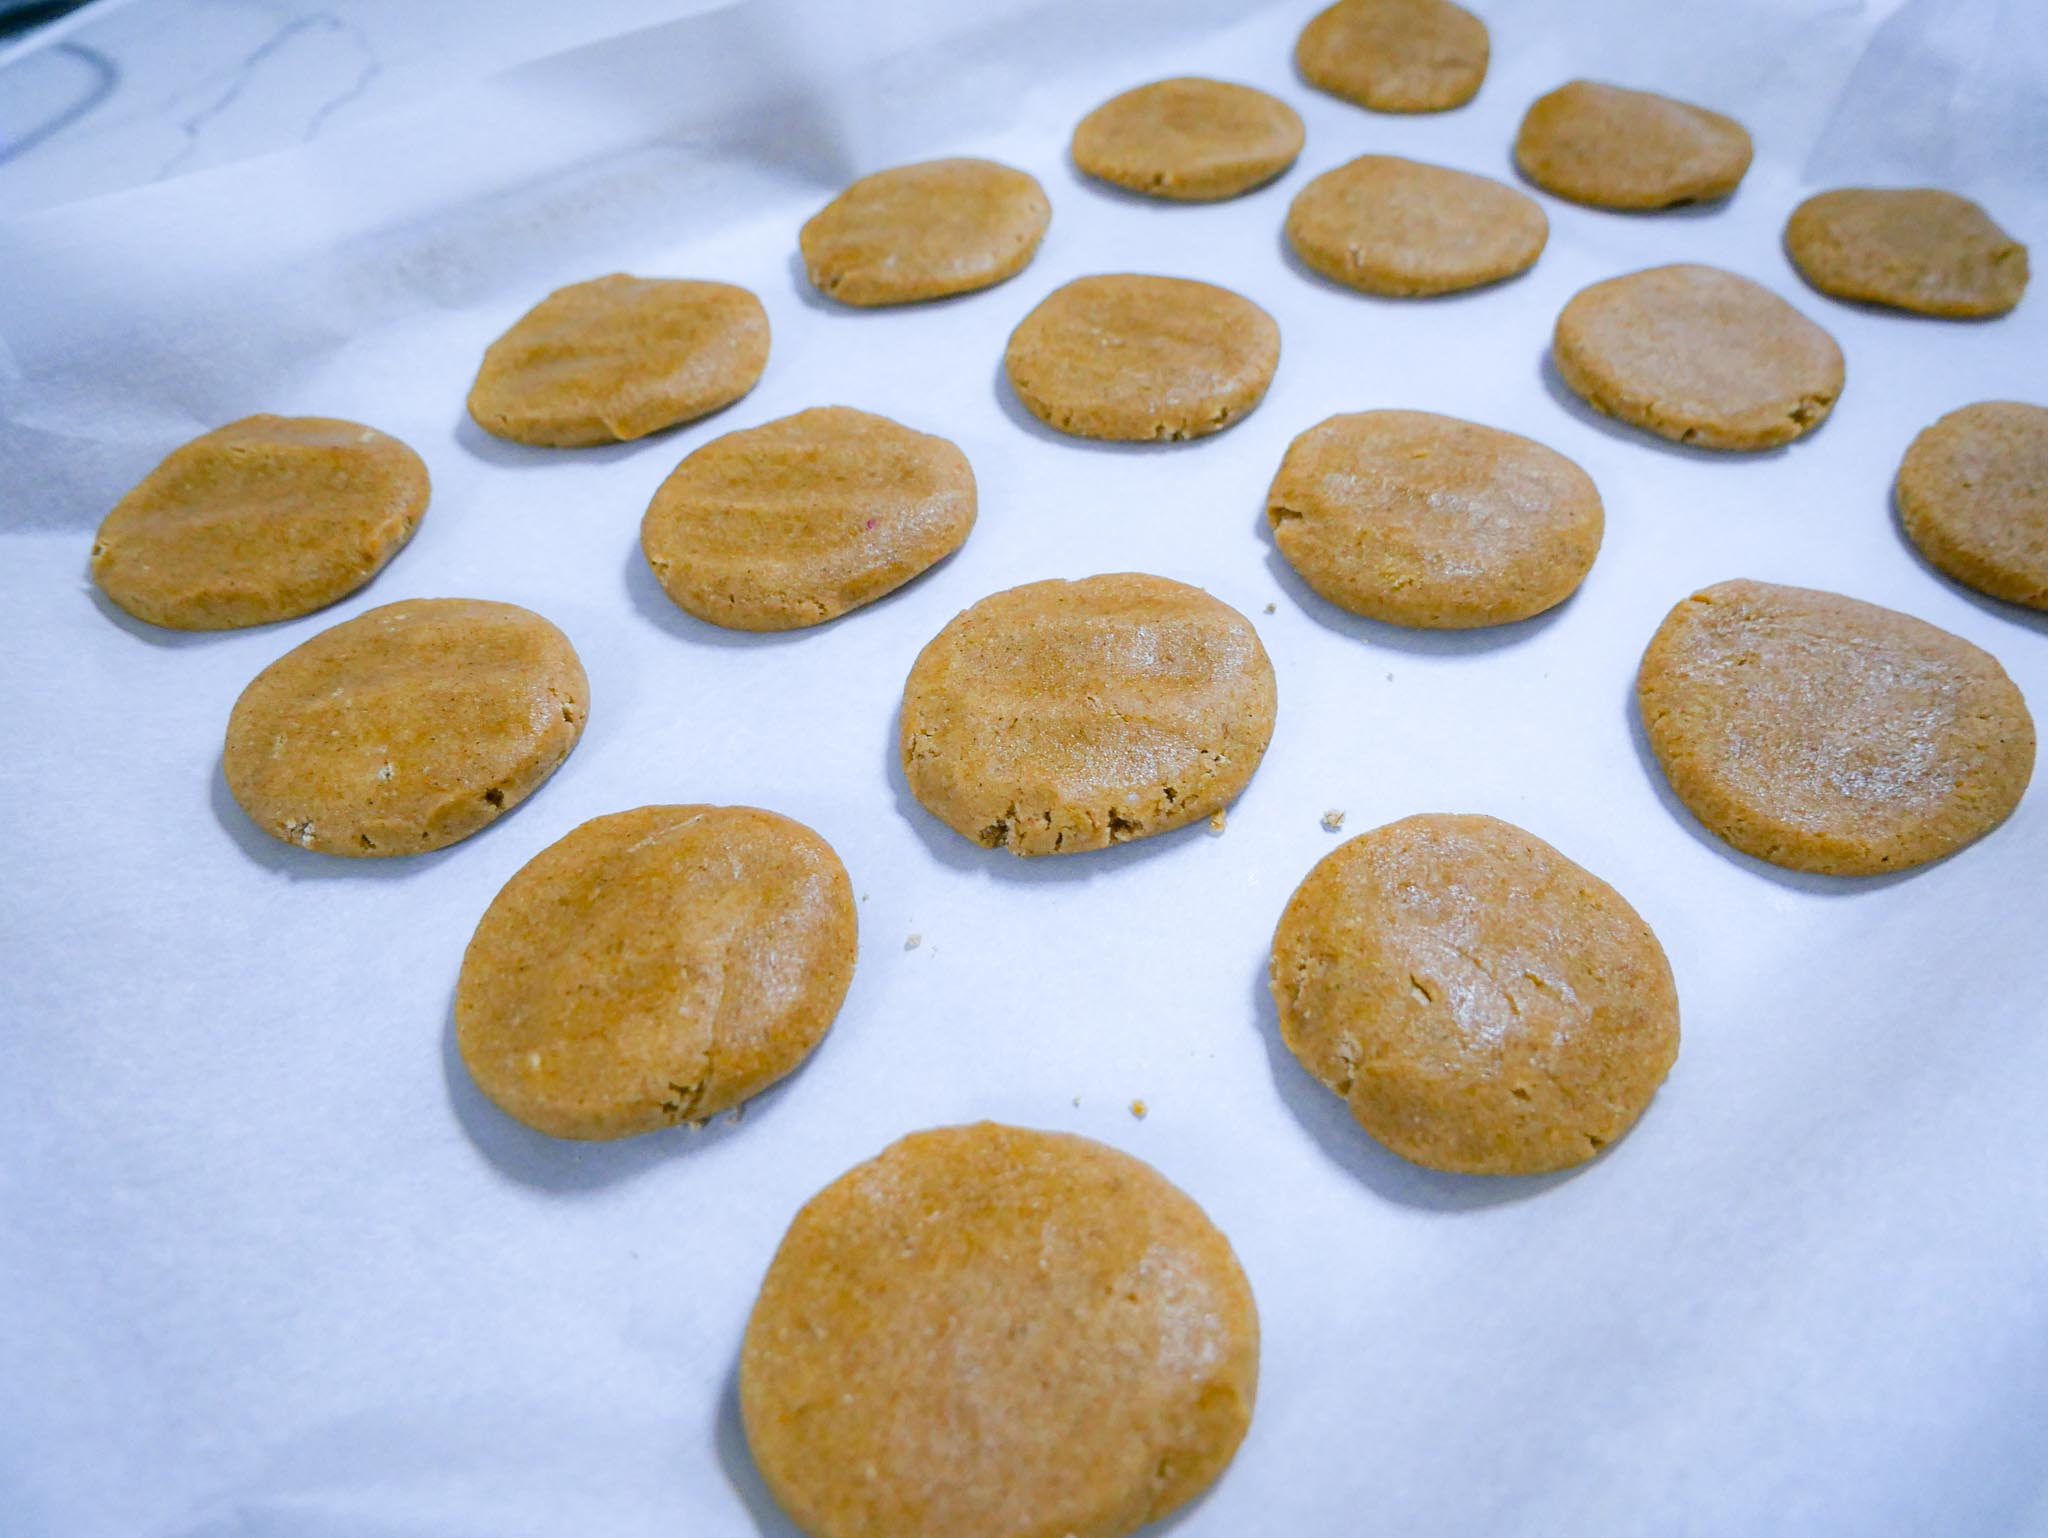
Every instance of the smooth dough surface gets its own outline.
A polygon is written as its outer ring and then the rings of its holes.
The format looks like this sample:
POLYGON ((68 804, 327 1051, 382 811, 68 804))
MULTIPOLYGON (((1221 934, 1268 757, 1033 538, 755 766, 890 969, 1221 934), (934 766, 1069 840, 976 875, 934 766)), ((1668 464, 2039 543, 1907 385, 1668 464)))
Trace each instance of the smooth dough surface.
POLYGON ((804 225, 798 240, 810 280, 823 293, 852 306, 885 306, 930 300, 986 288, 1014 276, 1030 262, 1048 226, 1052 210, 1041 185, 1028 174, 994 162, 959 157, 907 165, 875 173, 855 182, 804 225))
POLYGON ((1271 384, 1280 357, 1279 327, 1263 309, 1232 291, 1198 281, 1126 274, 1083 277, 1057 289, 1026 316, 1009 338, 1004 365, 1013 390, 1033 414, 1058 430, 1082 437, 1127 441, 1184 440, 1223 430, 1256 408, 1271 384))
POLYGON ((1071 153, 1077 166, 1090 175, 1135 192, 1171 200, 1204 201, 1232 198, 1269 182, 1292 165, 1305 143, 1301 117, 1286 102, 1252 87, 1200 77, 1181 77, 1145 84, 1114 97, 1084 117, 1073 135, 1071 153))
POLYGON ((231 423, 178 447, 115 505, 97 530, 90 563, 95 582, 122 609, 152 624, 192 631, 238 628, 298 617, 334 603, 366 584, 411 537, 429 501, 429 473, 418 455, 403 442, 362 424, 335 419, 257 415, 231 423))
POLYGON ((618 1139, 710 1116, 746 1100, 794 1070, 821 1040, 840 1008, 855 966, 857 918, 848 876, 831 846, 803 824, 753 807, 645 806, 587 821, 535 857, 509 880, 485 912, 464 954, 455 1007, 459 1051, 478 1087, 509 1115, 553 1137, 618 1139))
POLYGON ((1916 436, 1899 469, 1896 490, 1901 521, 1910 538, 1932 564, 1960 582, 1994 597, 2048 610, 2048 408, 2019 402, 1993 401, 1973 404, 1946 415, 1916 436))
POLYGON ((393 856, 431 851, 466 838, 519 804, 553 773, 581 736, 588 708, 587 677, 566 635, 540 616, 511 604, 469 599, 419 599, 378 607, 318 634, 266 667, 243 691, 230 714, 222 767, 234 799, 266 833, 296 846, 344 856, 393 856))
POLYGON ((1318 594, 1348 611, 1399 625, 1461 629, 1522 620, 1559 604, 1580 585, 1598 553, 1604 526, 1603 504, 1591 479, 1571 460, 1528 438, 1457 419, 1420 412, 1385 410, 1335 416, 1295 438, 1268 493, 1268 514, 1280 552, 1318 594))
POLYGON ((1369 293, 1395 297, 1433 295, 1491 284, 1529 269, 1545 249, 1548 219, 1533 198, 1490 178, 1391 156, 1365 155, 1312 179, 1296 196, 1286 220, 1286 234, 1292 249, 1305 263, 1328 278, 1369 293))
POLYGON ((1843 354, 1831 335, 1776 295, 1749 280, 1713 267, 1683 264, 1642 271, 1593 284, 1568 301, 1556 325, 1552 355, 1565 382, 1599 411, 1674 441, 1720 450, 1756 450, 1783 444, 1811 431, 1826 419, 1844 386, 1843 354))
POLYGON ((1678 1004, 1669 964, 1652 930, 1618 892, 1534 835, 1488 816, 1422 814, 1352 838, 1322 859, 1289 899, 1272 944, 1271 983, 1284 1040, 1305 1067, 1346 1101, 1356 1120, 1392 1151, 1418 1164, 1459 1173, 1530 1174, 1568 1168, 1591 1159, 1635 1124, 1674 1063, 1679 1043, 1678 1004))
POLYGON ((1223 1473, 1250 1423, 1258 1378, 1259 1332, 1255 1300, 1229 1244, 1196 1203, 1143 1162, 1086 1138, 985 1123, 913 1133, 827 1186, 798 1212, 767 1271, 745 1332, 739 1371, 740 1404, 749 1447, 770 1490, 803 1531, 820 1538, 1117 1538, 1184 1505, 1223 1473))
POLYGON ((1735 190, 1752 162, 1752 138, 1738 121, 1719 113, 1654 93, 1577 79, 1535 100, 1523 119, 1514 144, 1515 163, 1532 182, 1556 195, 1587 205, 1619 210, 1649 210, 1724 198, 1735 190))
POLYGON ((1947 855, 1991 831, 2015 809, 2030 778, 2035 752, 2034 726, 2021 694, 1994 658, 1968 642, 1908 615, 1831 593, 1742 580, 1710 586, 1678 604, 1658 628, 1641 662, 1637 696, 1649 741, 1678 799, 1710 830, 1746 854, 1787 868, 1831 875, 1870 875, 1906 869, 1947 855))
POLYGON ((770 340, 767 315, 754 293, 733 285, 692 280, 648 279, 616 274, 560 288, 534 307, 488 348, 469 398, 469 413, 481 428, 502 438, 538 446, 580 447, 634 439, 710 414, 748 394, 766 367, 770 340))
POLYGON ((1820 193, 1803 201, 1788 219, 1784 240, 1789 257, 1811 285, 1831 296, 1943 317, 1972 318, 2002 315, 2018 305, 2029 279, 2028 248, 1997 225, 1979 204, 1936 188, 1845 188, 1820 193))
POLYGON ((658 489, 642 522, 642 548, 664 590, 685 611, 715 624, 753 631, 783 630, 822 623, 894 591, 958 548, 973 527, 976 511, 975 478, 964 454, 946 439, 911 430, 881 416, 843 407, 824 407, 723 436, 692 452, 658 489))
POLYGON ((1308 22, 1295 48, 1297 67, 1310 85, 1373 110, 1402 113, 1438 111, 1460 106, 1475 96, 1486 73, 1489 56, 1488 29, 1479 18, 1449 0, 1340 0, 1308 22))
POLYGON ((900 747, 908 784, 921 804, 957 831, 985 846, 1034 855, 1096 849, 1197 822, 1226 807, 1245 787, 1266 749, 1275 719, 1276 693, 1272 664, 1245 617, 1199 589, 1153 575, 1121 574, 1026 585, 987 597, 952 620, 917 658, 905 686, 900 747))

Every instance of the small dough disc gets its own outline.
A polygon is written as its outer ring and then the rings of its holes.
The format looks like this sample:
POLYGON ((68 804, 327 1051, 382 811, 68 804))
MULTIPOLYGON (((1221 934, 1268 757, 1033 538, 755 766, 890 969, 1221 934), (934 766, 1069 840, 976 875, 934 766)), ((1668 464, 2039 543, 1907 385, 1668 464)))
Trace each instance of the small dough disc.
POLYGON ((2006 314, 2019 303, 2029 279, 2028 247, 2005 233, 1976 202, 1943 190, 1846 188, 1816 194, 1795 208, 1786 225, 1785 244, 1791 260, 1810 284, 1831 296, 1943 317, 1986 317, 2006 314))
POLYGON ((1831 335, 1776 295, 1747 279, 1714 267, 1681 264, 1642 271, 1593 284, 1568 301, 1555 328, 1553 355, 1564 382, 1599 411, 1669 439, 1717 450, 1756 450, 1783 444, 1811 431, 1825 420, 1844 385, 1843 354, 1831 335))
POLYGON ((470 836, 520 803, 553 773, 581 736, 588 707, 588 679, 566 635, 537 614, 511 604, 469 599, 420 599, 375 608, 322 632, 270 664, 245 688, 229 716, 223 766, 233 798, 266 833, 299 847, 348 856, 390 856, 432 851, 470 836))
POLYGON ((1957 580, 1986 594, 2039 609, 2048 609, 2048 408, 2018 402, 1982 402, 1953 411, 1919 434, 1906 453, 1897 478, 1897 500, 1904 530, 1932 564, 1957 580))
POLYGON ((1372 110, 1401 113, 1439 111, 1460 106, 1475 96, 1486 73, 1489 56, 1488 29, 1479 18, 1449 0, 1340 0, 1308 22, 1295 48, 1297 68, 1311 85, 1372 110))
POLYGON ((407 444, 361 424, 336 419, 258 415, 229 424, 178 447, 116 505, 99 527, 91 558, 92 576, 109 598, 135 617, 168 628, 196 631, 238 628, 298 617, 331 604, 364 586, 411 537, 429 501, 429 472, 407 444))
POLYGON ((1963 639, 1904 614, 1839 595, 1745 580, 1721 583, 1684 599, 1661 623, 1641 662, 1637 695, 1649 741, 1676 795, 1707 828, 1744 853, 1787 868, 1832 875, 1870 875, 1910 868, 1952 853, 1992 830, 2014 810, 2031 776, 2035 731, 2023 697, 1994 658, 1963 639))
POLYGON ((501 438, 539 446, 577 447, 635 439, 712 413, 748 394, 766 367, 770 340, 767 316, 756 296, 744 288, 717 282, 639 278, 617 274, 564 287, 547 296, 488 348, 468 402, 470 414, 481 428, 501 438))
POLYGON ((669 597, 689 613, 716 624, 755 632, 792 629, 828 621, 900 587, 958 548, 975 522, 977 490, 968 460, 954 444, 866 412, 828 406, 720 437, 691 453, 658 489, 642 523, 642 549, 669 597))
POLYGON ((953 158, 907 165, 875 173, 855 182, 805 224, 798 239, 810 281, 822 292, 848 305, 868 307, 920 302, 987 288, 1014 276, 1030 262, 1050 222, 1051 207, 1038 181, 1026 173, 985 159, 953 158))
POLYGON ((1522 121, 1513 152, 1521 172, 1543 189, 1578 203, 1616 210, 1649 210, 1725 198, 1735 190, 1751 163, 1754 146, 1742 124, 1720 113, 1657 94, 1577 79, 1535 100, 1522 121))
POLYGON ((1288 242, 1304 263, 1332 280, 1372 294, 1401 297, 1434 295, 1491 284, 1529 269, 1547 243, 1548 222, 1540 206, 1528 196, 1491 178, 1391 156, 1365 155, 1312 179, 1295 198, 1285 223, 1288 242))
POLYGON ((1288 901, 1272 945, 1270 978, 1284 1040, 1306 1069, 1345 1099, 1357 1121, 1395 1153, 1430 1168, 1473 1174, 1533 1174, 1573 1167, 1592 1158, 1635 1124, 1674 1063, 1679 1043, 1677 995, 1668 962, 1652 930, 1617 891, 1535 836, 1490 816, 1421 814, 1352 838, 1319 861, 1288 901))
POLYGON ((1218 432, 1254 410, 1271 384, 1280 355, 1280 333, 1270 314, 1232 291, 1197 281, 1135 274, 1082 277, 1055 291, 1027 315, 1010 337, 1004 361, 1010 383, 1023 403, 1046 424, 1075 436, 1126 441, 1183 440, 1218 432))
POLYGON ((840 1008, 855 968, 857 918, 849 877, 830 845, 803 824, 753 807, 647 806, 590 820, 537 855, 508 881, 482 917, 463 959, 455 1006, 458 1048, 477 1086, 508 1114, 546 1134, 579 1140, 620 1138, 709 1117, 744 1101, 793 1071, 820 1042, 840 1008))
POLYGON ((1171 200, 1206 201, 1232 198, 1269 182, 1292 165, 1305 143, 1301 117, 1285 101, 1248 86, 1199 77, 1181 77, 1150 83, 1120 94, 1088 114, 1076 128, 1070 151, 1077 166, 1087 174, 1135 192, 1171 200))
POLYGON ((1196 1203, 1143 1162, 1086 1138, 985 1123, 913 1133, 833 1182, 800 1209, 769 1266, 745 1332, 739 1371, 740 1404, 748 1443, 769 1490, 812 1538, 1117 1538, 1183 1505, 1220 1477, 1247 1430, 1257 1387, 1259 1334, 1255 1300, 1229 1244, 1196 1203))
POLYGON ((919 655, 902 699, 901 748, 907 783, 920 802, 949 826, 984 845, 1026 856, 1093 849, 1178 828, 1225 808, 1246 786, 1270 740, 1277 706, 1272 664, 1245 617, 1199 589, 1152 575, 1120 574, 1029 584, 990 596, 954 618, 919 655))
POLYGON ((1525 437, 1453 418, 1420 412, 1386 410, 1334 416, 1293 440, 1268 495, 1268 513, 1281 554, 1318 594, 1348 611, 1391 623, 1429 628, 1464 628, 1513 622, 1543 612, 1568 598, 1588 573, 1600 546, 1604 524, 1602 503, 1592 480, 1573 461, 1525 437))

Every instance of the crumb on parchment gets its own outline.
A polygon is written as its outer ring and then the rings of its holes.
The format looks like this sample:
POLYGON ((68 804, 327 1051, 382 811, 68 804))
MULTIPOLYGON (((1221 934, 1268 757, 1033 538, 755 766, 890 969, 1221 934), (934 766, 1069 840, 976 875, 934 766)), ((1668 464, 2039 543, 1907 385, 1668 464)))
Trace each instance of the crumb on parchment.
POLYGON ((1146 1101, 1142 1099, 1133 1099, 1130 1103, 1130 1112, 1136 1119, 1144 1119, 1148 1113, 1148 1107, 1146 1101))
POLYGON ((1208 830, 1211 835, 1221 835, 1225 830, 1227 823, 1227 810, 1219 809, 1208 818, 1207 823, 1208 830))
POLYGON ((904 941, 904 951, 916 950, 922 943, 922 934, 917 932, 911 932, 904 941))
POLYGON ((1264 607, 1264 613, 1273 615, 1276 611, 1276 604, 1273 602, 1268 602, 1264 607))
POLYGON ((1345 811, 1338 809, 1331 809, 1322 813, 1321 824, 1326 831, 1334 832, 1341 829, 1346 819, 1345 811))

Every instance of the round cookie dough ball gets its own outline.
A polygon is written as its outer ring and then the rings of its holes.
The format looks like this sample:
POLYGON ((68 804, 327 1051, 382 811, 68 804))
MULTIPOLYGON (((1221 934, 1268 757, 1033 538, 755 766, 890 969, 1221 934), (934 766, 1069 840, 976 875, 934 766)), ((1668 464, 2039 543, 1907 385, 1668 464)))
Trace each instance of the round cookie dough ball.
POLYGON ((481 428, 501 438, 537 446, 578 447, 635 439, 712 413, 747 395, 764 371, 770 347, 768 317, 754 293, 731 284, 690 280, 646 279, 616 274, 560 288, 534 307, 488 348, 468 401, 469 414, 481 428))
POLYGON ((945 824, 985 846, 1030 856, 1097 849, 1204 820, 1229 805, 1248 783, 1270 740, 1277 705, 1272 664, 1248 620, 1195 587, 1149 575, 1121 574, 1028 584, 984 599, 952 620, 919 655, 905 685, 900 748, 908 785, 919 801, 945 824))
POLYGON ((1468 628, 1523 620, 1559 604, 1581 584, 1599 550, 1604 524, 1602 503, 1592 480, 1571 460, 1532 440, 1481 425, 1427 413, 1385 410, 1335 416, 1294 439, 1268 494, 1268 515, 1281 554, 1319 595, 1351 612, 1395 624, 1432 628, 1468 628))
POLYGON ((1906 869, 1946 856, 1991 831, 2015 809, 2032 773, 2036 735, 2023 697, 1994 658, 1960 638, 1901 613, 1831 593, 1734 580, 1705 589, 1678 604, 1658 628, 1641 662, 1637 697, 1650 743, 1677 797, 1707 828, 1746 854, 1790 869, 1833 875, 1870 875, 1906 869))
POLYGON ((1897 477, 1896 496, 1903 527, 1924 556, 1941 571, 1980 592, 2038 609, 2048 609, 2048 408, 2018 402, 1982 402, 1953 411, 1919 434, 1906 453, 1897 477))
POLYGON ((682 609, 711 623, 751 631, 784 630, 823 623, 899 588, 959 547, 975 522, 977 490, 968 460, 954 444, 866 412, 827 406, 720 437, 691 453, 657 490, 642 523, 642 548, 663 588, 682 609))
POLYGON ((1055 291, 1026 316, 1010 337, 1005 356, 1006 375, 1020 400, 1047 425, 1076 436, 1123 441, 1184 440, 1218 432, 1249 413, 1262 401, 1277 368, 1281 344, 1277 325, 1263 309, 1229 290, 1193 280, 1134 275, 1103 275, 1078 279, 1055 291))
POLYGON ((1051 207, 1038 181, 1024 172, 986 160, 955 158, 907 165, 872 174, 853 183, 802 227, 799 243, 810 281, 822 292, 848 305, 871 307, 920 302, 987 288, 1013 277, 1031 261, 1048 226, 1051 207))
POLYGON ((1751 164, 1753 149, 1749 133, 1731 117, 1658 94, 1578 79, 1536 100, 1523 119, 1513 148, 1517 166, 1533 183, 1561 197, 1590 206, 1627 211, 1650 210, 1725 198, 1733 192, 1751 164))
POLYGON ((257 415, 206 433, 175 450, 115 505, 98 529, 91 556, 92 578, 113 602, 143 621, 187 632, 238 628, 298 617, 330 605, 367 584, 411 537, 429 501, 429 473, 417 453, 397 439, 357 423, 337 419, 257 415))
POLYGON ((848 876, 829 843, 796 821, 752 807, 650 806, 589 820, 541 852, 506 883, 483 916, 463 958, 455 1005, 458 1048, 475 1082, 500 1109, 544 1134, 575 1139, 621 1138, 716 1115, 790 1074, 820 1042, 844 1000, 856 962, 856 911, 848 876))
POLYGON ((1669 962, 1650 927, 1615 889, 1521 828, 1484 816, 1412 816, 1349 840, 1318 862, 1289 900, 1272 944, 1270 979, 1283 1037, 1297 1060, 1343 1099, 1362 1126, 1395 1153, 1423 1166, 1460 1173, 1529 1175, 1573 1167, 1594 1157, 1636 1123, 1674 1063, 1679 1043, 1678 1004, 1669 962))
POLYGON ((421 599, 374 608, 313 637, 268 666, 245 688, 230 714, 222 768, 234 799, 265 833, 300 847, 346 856, 389 856, 428 852, 469 837, 520 803, 551 775, 581 737, 589 702, 586 675, 566 636, 542 617, 511 604, 467 599, 421 599))
POLYGON ((1680 263, 1595 283, 1574 296, 1558 317, 1552 357, 1566 384, 1600 412, 1674 441, 1720 450, 1756 450, 1783 444, 1810 432, 1826 419, 1845 382, 1841 349, 1828 333, 1766 288, 1720 268, 1680 263))
POLYGON ((1400 113, 1440 111, 1462 105, 1476 94, 1487 70, 1490 49, 1487 28, 1480 19, 1449 0, 1340 0, 1307 23, 1296 45, 1296 64, 1305 80, 1317 88, 1373 110, 1400 113))
POLYGON ((2006 314, 2019 303, 2029 279, 2028 248, 2004 232, 1977 203, 1944 190, 1845 188, 1808 197, 1789 217, 1784 240, 1790 259, 1809 283, 1830 296, 1943 317, 1986 317, 2006 314))
POLYGON ((769 1490, 811 1538, 1117 1538, 1184 1505, 1221 1476, 1250 1423, 1258 1376, 1258 1318, 1250 1288, 1227 1241, 1195 1203, 1144 1163, 1086 1138, 983 1123, 911 1134, 827 1186, 797 1213, 768 1270, 744 1334, 738 1392, 748 1443, 769 1490))
POLYGON ((1548 220, 1535 200, 1491 178, 1390 156, 1366 155, 1314 178, 1296 196, 1285 223, 1288 243, 1305 264, 1334 281, 1376 295, 1401 297, 1434 295, 1486 285, 1523 272, 1535 263, 1547 242, 1548 220))
POLYGON ((1088 114, 1075 130, 1070 151, 1077 166, 1089 175, 1138 193, 1179 201, 1211 201, 1235 197, 1273 180, 1292 165, 1305 143, 1301 117, 1282 100, 1248 86, 1198 77, 1180 77, 1147 84, 1118 95, 1088 114))

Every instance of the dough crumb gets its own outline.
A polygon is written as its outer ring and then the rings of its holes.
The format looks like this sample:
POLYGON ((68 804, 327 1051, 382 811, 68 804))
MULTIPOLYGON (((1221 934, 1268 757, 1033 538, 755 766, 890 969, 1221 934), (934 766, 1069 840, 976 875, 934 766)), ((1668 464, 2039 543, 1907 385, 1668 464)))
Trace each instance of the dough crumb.
POLYGON ((1273 615, 1276 611, 1276 604, 1273 602, 1268 602, 1264 607, 1264 613, 1273 615))
POLYGON ((904 943, 905 952, 917 949, 922 943, 922 933, 912 932, 907 937, 904 943))
POLYGON ((1207 824, 1209 833, 1213 836, 1222 834, 1225 830, 1227 823, 1227 810, 1220 809, 1209 817, 1207 824))
POLYGON ((1075 1108, 1079 1108, 1081 1104, 1081 1097, 1077 1095, 1072 1098, 1072 1103, 1075 1108))
POLYGON ((1148 1113, 1147 1103, 1142 1099, 1133 1099, 1130 1104, 1130 1112, 1136 1119, 1144 1119, 1148 1113))
POLYGON ((1346 812, 1338 809, 1332 809, 1326 811, 1321 818, 1321 825, 1326 831, 1335 832, 1342 828, 1346 818, 1346 812))

